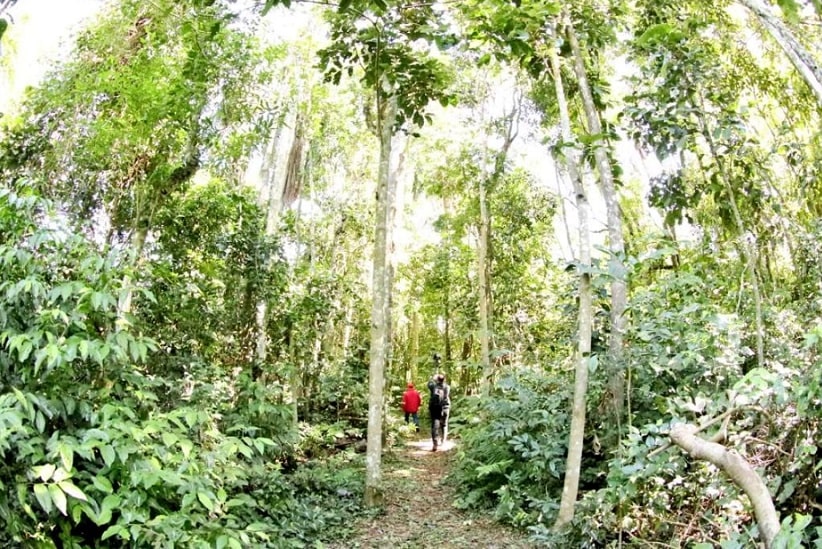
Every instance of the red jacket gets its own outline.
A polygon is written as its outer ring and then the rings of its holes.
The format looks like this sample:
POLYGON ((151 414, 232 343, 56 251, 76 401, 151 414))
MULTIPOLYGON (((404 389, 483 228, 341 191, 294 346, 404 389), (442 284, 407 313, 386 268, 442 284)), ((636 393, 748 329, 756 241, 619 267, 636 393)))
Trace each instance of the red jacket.
POLYGON ((413 384, 409 383, 408 388, 403 395, 403 411, 407 413, 417 413, 421 404, 421 395, 413 386, 413 384))

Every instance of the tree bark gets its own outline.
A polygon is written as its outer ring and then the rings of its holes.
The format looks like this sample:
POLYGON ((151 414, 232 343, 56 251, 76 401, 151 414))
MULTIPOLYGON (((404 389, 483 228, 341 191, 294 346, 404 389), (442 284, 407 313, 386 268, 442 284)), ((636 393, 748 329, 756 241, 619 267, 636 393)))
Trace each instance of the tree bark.
POLYGON ((769 6, 759 0, 739 0, 740 3, 752 12, 783 51, 808 85, 816 98, 818 105, 822 109, 822 69, 810 53, 795 37, 791 31, 780 18, 773 14, 769 6))
MULTIPOLYGON (((266 206, 266 217, 265 236, 273 235, 277 224, 280 212, 282 188, 277 184, 277 156, 279 148, 279 143, 282 133, 282 126, 278 126, 267 146, 260 173, 262 187, 268 191, 266 206)), ((267 358, 267 335, 266 331, 267 315, 267 302, 262 299, 257 302, 255 319, 256 331, 255 361, 259 369, 267 358)))
POLYGON ((672 427, 670 434, 671 441, 696 459, 705 460, 722 469, 748 496, 753 506, 756 520, 767 549, 770 549, 780 529, 780 522, 770 494, 766 485, 753 468, 746 460, 733 450, 729 450, 719 443, 708 441, 696 436, 698 427, 688 424, 678 424, 672 427))
POLYGON ((482 394, 488 395, 491 389, 494 372, 493 364, 490 358, 491 338, 493 323, 493 303, 491 259, 491 217, 488 200, 489 185, 493 188, 498 182, 504 173, 509 150, 518 133, 519 118, 521 111, 521 96, 516 95, 510 112, 505 118, 506 126, 503 145, 494 157, 494 164, 492 173, 482 176, 478 184, 480 213, 478 253, 479 301, 481 359, 483 368, 481 387, 482 394))
POLYGON ((390 296, 388 252, 392 203, 395 198, 390 169, 392 139, 397 107, 396 95, 387 98, 385 113, 379 123, 380 153, 373 262, 372 303, 369 374, 369 397, 364 504, 369 507, 381 506, 384 496, 381 484, 382 423, 384 376, 387 351, 387 336, 390 323, 388 303, 390 296))
MULTIPOLYGON (((579 268, 578 356, 576 361, 570 435, 564 482, 559 511, 553 528, 559 529, 573 519, 579 483, 586 411, 588 368, 591 350, 592 320, 592 297, 590 277, 591 254, 590 250, 589 207, 583 181, 578 168, 579 152, 575 146, 570 146, 565 154, 564 166, 573 185, 578 214, 579 230, 579 268)), ((566 143, 574 143, 574 138, 571 128, 567 102, 562 81, 559 58, 553 47, 549 53, 552 72, 560 117, 562 141, 566 143)))
MULTIPOLYGON (((609 262, 609 273, 612 278, 611 285, 611 310, 610 314, 611 330, 609 341, 609 358, 613 368, 609 382, 614 418, 617 425, 623 415, 625 395, 625 372, 622 366, 623 344, 623 337, 626 327, 625 311, 627 306, 627 291, 626 272, 623 261, 624 257, 624 246, 622 220, 610 159, 604 143, 594 144, 594 155, 596 160, 603 197, 606 205, 610 255, 609 262)), ((589 132, 601 140, 605 140, 597 110, 588 80, 582 52, 574 29, 568 17, 567 36, 574 57, 574 68, 583 101, 583 108, 588 124, 589 132)))
POLYGON ((490 285, 488 265, 488 251, 490 227, 490 218, 487 203, 486 183, 485 178, 481 177, 478 183, 478 187, 480 214, 478 248, 479 313, 481 358, 483 371, 482 386, 482 393, 485 395, 489 394, 493 375, 493 370, 490 358, 490 285))

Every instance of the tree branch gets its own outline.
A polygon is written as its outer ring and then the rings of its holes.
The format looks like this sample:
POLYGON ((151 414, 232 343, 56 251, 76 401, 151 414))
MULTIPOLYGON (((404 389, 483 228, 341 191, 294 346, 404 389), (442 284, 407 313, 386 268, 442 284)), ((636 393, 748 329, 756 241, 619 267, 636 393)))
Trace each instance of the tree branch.
POLYGON ((731 479, 738 486, 744 491, 749 498, 753 506, 757 524, 764 540, 766 548, 771 548, 780 528, 780 522, 770 494, 766 485, 750 464, 734 450, 730 450, 720 444, 702 439, 696 435, 700 429, 693 425, 683 423, 675 425, 671 430, 670 437, 673 442, 694 458, 707 461, 722 469, 731 479))

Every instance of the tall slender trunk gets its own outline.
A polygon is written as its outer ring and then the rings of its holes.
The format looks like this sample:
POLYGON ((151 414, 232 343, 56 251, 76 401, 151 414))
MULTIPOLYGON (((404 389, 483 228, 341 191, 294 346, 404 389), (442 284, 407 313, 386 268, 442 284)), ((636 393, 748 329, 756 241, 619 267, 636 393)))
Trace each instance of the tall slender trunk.
POLYGON ((770 7, 760 0, 739 0, 740 3, 752 12, 783 51, 811 89, 821 109, 822 107, 822 69, 811 54, 796 38, 784 22, 772 12, 770 7))
POLYGON ((488 263, 488 255, 490 224, 490 216, 488 211, 486 182, 484 178, 480 178, 478 187, 480 214, 478 248, 479 309, 481 359, 483 375, 482 380, 482 393, 487 395, 490 391, 493 374, 493 369, 490 357, 490 285, 488 263))
MULTIPOLYGON (((591 256, 590 249, 589 206, 582 178, 579 169, 579 151, 573 146, 566 151, 564 166, 573 186, 578 213, 579 231, 579 269, 578 355, 576 361, 570 434, 565 476, 559 511, 554 527, 558 529, 573 519, 579 483, 586 411, 588 372, 591 348, 592 324, 592 302, 590 274, 591 256)), ((553 47, 549 53, 552 72, 559 110, 563 143, 574 143, 561 73, 559 58, 553 47)))
MULTIPOLYGON (((624 262, 624 245, 621 213, 613 177, 612 168, 605 142, 601 142, 594 145, 594 154, 597 165, 602 192, 606 207, 610 254, 609 263, 609 272, 612 278, 611 285, 611 310, 610 314, 611 330, 609 341, 609 354, 612 370, 609 382, 615 423, 619 424, 624 409, 625 391, 625 373, 622 365, 623 345, 623 337, 626 327, 625 311, 627 306, 627 286, 624 262)), ((566 13, 567 25, 566 29, 567 37, 574 57, 574 68, 581 94, 589 132, 605 141, 599 116, 588 80, 583 55, 574 28, 566 13)))
MULTIPOLYGON (((279 148, 279 143, 282 133, 282 126, 278 126, 267 146, 260 173, 262 186, 267 191, 265 236, 273 235, 279 218, 282 189, 278 184, 277 171, 277 156, 279 148)), ((267 337, 266 328, 268 308, 268 304, 263 298, 257 302, 255 318, 256 332, 255 360, 257 368, 261 368, 267 357, 267 337)))
POLYGON ((381 485, 382 423, 384 377, 387 351, 387 334, 390 323, 388 303, 391 295, 388 262, 391 210, 395 196, 390 169, 391 147, 397 108, 397 98, 393 95, 386 100, 385 113, 379 125, 380 152, 373 263, 372 313, 371 321, 369 376, 369 398, 366 457, 366 472, 364 502, 366 506, 373 507, 381 505, 384 496, 381 485))
POLYGON ((505 118, 505 133, 503 145, 494 157, 493 171, 482 176, 478 184, 480 213, 478 259, 480 331, 481 357, 483 369, 481 384, 481 392, 486 395, 491 392, 494 370, 490 355, 493 321, 493 302, 491 258, 492 253, 491 217, 488 196, 504 174, 508 152, 518 133, 522 97, 516 91, 511 109, 505 118))

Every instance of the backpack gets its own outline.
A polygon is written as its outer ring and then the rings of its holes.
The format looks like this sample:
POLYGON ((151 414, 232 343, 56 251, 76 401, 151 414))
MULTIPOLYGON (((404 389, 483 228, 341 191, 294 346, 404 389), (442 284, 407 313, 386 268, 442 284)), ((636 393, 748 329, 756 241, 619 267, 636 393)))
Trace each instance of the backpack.
POLYGON ((440 410, 446 405, 446 394, 445 387, 440 385, 436 385, 432 391, 430 403, 430 408, 440 410))

